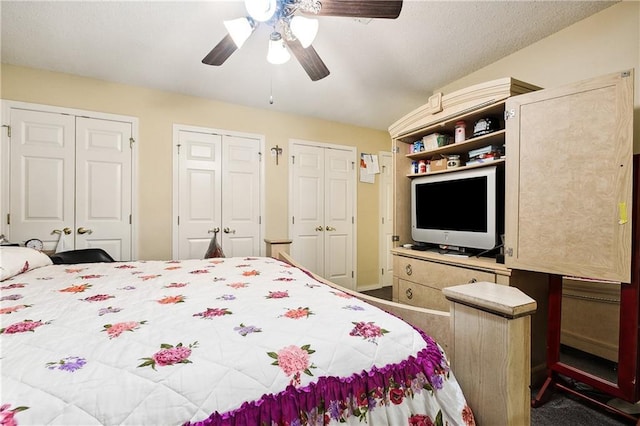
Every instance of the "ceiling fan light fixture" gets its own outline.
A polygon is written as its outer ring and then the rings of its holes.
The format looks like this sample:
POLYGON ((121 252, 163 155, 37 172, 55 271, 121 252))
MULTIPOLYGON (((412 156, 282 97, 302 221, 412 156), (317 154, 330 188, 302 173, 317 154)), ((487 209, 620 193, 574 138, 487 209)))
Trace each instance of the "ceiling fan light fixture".
POLYGON ((300 42, 303 47, 306 48, 312 44, 318 32, 319 21, 316 19, 295 15, 290 22, 290 28, 293 34, 300 42))
POLYGON ((224 24, 229 34, 238 48, 241 48, 244 43, 249 37, 253 33, 254 27, 248 18, 244 17, 231 20, 224 21, 224 24))
POLYGON ((286 63, 290 58, 290 54, 286 47, 282 38, 281 34, 277 32, 273 32, 270 37, 268 51, 267 56, 267 60, 269 63, 277 65, 286 63))
POLYGON ((245 0, 245 6, 250 16, 254 19, 260 22, 265 22, 272 18, 276 11, 277 7, 277 0, 245 0))

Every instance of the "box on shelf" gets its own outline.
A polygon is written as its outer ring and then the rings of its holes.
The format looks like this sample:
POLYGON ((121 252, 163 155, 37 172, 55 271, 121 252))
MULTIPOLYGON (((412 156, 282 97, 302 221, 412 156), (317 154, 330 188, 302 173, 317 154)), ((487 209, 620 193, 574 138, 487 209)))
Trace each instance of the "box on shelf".
POLYGON ((486 154, 500 151, 500 147, 495 145, 490 145, 488 146, 472 150, 471 149, 468 153, 469 158, 477 157, 486 154))
POLYGON ((448 159, 445 157, 435 157, 430 160, 430 171, 433 172, 447 169, 447 165, 448 159))
POLYGON ((424 146, 426 150, 435 149, 439 147, 445 146, 453 143, 453 137, 449 135, 440 133, 433 133, 423 137, 422 141, 424 146))

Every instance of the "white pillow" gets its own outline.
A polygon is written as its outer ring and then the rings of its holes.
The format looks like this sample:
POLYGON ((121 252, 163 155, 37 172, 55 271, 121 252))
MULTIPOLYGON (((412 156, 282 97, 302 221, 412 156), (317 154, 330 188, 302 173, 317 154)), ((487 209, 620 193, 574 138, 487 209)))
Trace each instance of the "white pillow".
POLYGON ((0 246, 0 281, 10 278, 24 272, 44 266, 51 265, 52 261, 49 256, 39 251, 30 248, 14 246, 0 246))

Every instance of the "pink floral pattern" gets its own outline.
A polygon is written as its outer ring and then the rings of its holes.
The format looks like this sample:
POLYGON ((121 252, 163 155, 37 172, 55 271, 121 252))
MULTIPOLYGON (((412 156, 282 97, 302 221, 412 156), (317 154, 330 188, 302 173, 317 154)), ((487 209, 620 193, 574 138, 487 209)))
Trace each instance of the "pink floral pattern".
POLYGON ((0 290, 6 290, 11 289, 22 288, 26 287, 27 284, 23 283, 14 283, 12 284, 0 287, 0 290))
POLYGON ((91 284, 85 283, 86 284, 81 284, 68 287, 64 288, 65 289, 58 290, 59 292, 76 293, 80 293, 92 287, 91 284))
POLYGON ((199 313, 193 314, 194 317, 201 317, 204 319, 211 319, 211 318, 223 316, 232 314, 233 313, 226 308, 208 308, 204 311, 199 313))
POLYGON ((92 296, 82 299, 80 299, 89 302, 98 302, 107 300, 115 297, 116 296, 105 294, 100 294, 92 296))
POLYGON ((175 346, 167 344, 160 344, 161 349, 151 357, 145 358, 141 358, 144 362, 137 367, 142 367, 150 366, 155 370, 156 366, 169 366, 177 364, 185 364, 192 363, 188 358, 192 355, 192 350, 198 346, 198 341, 183 347, 183 343, 179 343, 175 346))
POLYGON ((180 303, 184 302, 185 298, 183 295, 178 295, 174 296, 167 296, 162 298, 157 301, 160 304, 173 304, 180 303))
POLYGON ((12 324, 5 328, 0 329, 0 334, 13 334, 27 332, 33 332, 37 328, 41 326, 49 323, 50 322, 34 321, 30 320, 27 320, 12 324))
POLYGON ((106 331, 110 339, 116 338, 126 331, 133 331, 138 329, 142 325, 146 323, 146 321, 139 321, 141 322, 133 321, 129 321, 125 322, 122 322, 111 324, 104 325, 104 327, 102 331, 106 331))
POLYGON ((289 296, 288 291, 269 291, 269 294, 266 296, 264 296, 268 299, 275 299, 288 298, 289 296))
POLYGON ((15 415, 20 412, 29 409, 29 407, 19 406, 13 409, 10 409, 11 405, 9 404, 4 404, 0 406, 0 426, 17 426, 18 422, 15 419, 15 415))
POLYGON ((33 305, 26 305, 22 304, 24 305, 17 305, 9 307, 4 308, 0 308, 0 314, 10 314, 18 311, 25 308, 31 307, 33 305))
POLYGON ((271 363, 274 365, 278 365, 287 376, 292 376, 290 384, 295 386, 301 383, 300 377, 302 372, 310 376, 314 376, 309 369, 317 367, 310 363, 309 356, 316 351, 312 350, 308 344, 301 347, 291 345, 281 349, 277 352, 268 352, 267 355, 277 360, 271 363))
POLYGON ((308 318, 310 315, 314 315, 313 314, 308 307, 304 308, 300 307, 296 309, 290 309, 282 316, 293 319, 308 318))
POLYGON ((353 336, 358 336, 363 338, 368 341, 373 343, 377 343, 377 339, 381 337, 388 332, 388 331, 376 325, 372 322, 364 322, 352 322, 355 326, 348 335, 353 336))
POLYGON ((237 282, 235 283, 226 284, 228 285, 226 286, 236 289, 244 288, 248 287, 248 285, 247 283, 237 282))

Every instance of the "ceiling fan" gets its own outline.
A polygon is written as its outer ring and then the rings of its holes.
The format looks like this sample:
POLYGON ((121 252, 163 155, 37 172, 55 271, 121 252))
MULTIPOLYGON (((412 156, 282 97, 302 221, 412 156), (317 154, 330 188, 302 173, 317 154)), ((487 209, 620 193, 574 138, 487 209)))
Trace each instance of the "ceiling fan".
POLYGON ((290 57, 289 50, 295 56, 313 82, 330 75, 328 69, 311 44, 318 30, 318 20, 302 16, 333 16, 359 18, 377 18, 394 19, 398 17, 402 8, 403 0, 244 0, 248 16, 223 22, 229 33, 201 60, 204 64, 220 66, 247 40, 260 23, 271 26, 273 30, 270 36, 267 58, 270 63, 277 64, 286 62, 290 57))

